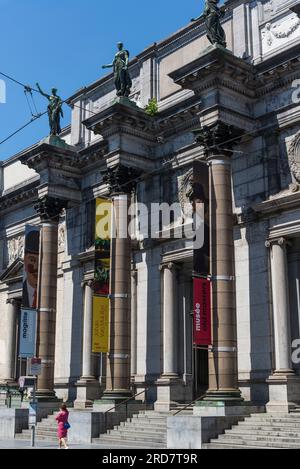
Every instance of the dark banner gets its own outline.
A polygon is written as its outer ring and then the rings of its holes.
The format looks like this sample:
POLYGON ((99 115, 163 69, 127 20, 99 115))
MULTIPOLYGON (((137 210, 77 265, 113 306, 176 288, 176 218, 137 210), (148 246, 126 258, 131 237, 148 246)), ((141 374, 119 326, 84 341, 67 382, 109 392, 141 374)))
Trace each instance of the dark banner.
POLYGON ((207 279, 201 278, 194 278, 194 346, 208 346, 212 345, 212 334, 211 311, 211 281, 207 279))
POLYGON ((24 261, 24 269, 23 288, 22 305, 23 309, 37 309, 37 289, 38 277, 39 255, 39 250, 40 228, 36 226, 27 225, 25 228, 25 238, 24 261))
POLYGON ((193 269, 195 274, 206 276, 210 273, 210 242, 209 219, 209 166, 201 162, 194 162, 193 183, 193 195, 194 213, 200 216, 197 218, 202 220, 199 226, 197 226, 196 243, 195 242, 193 269))

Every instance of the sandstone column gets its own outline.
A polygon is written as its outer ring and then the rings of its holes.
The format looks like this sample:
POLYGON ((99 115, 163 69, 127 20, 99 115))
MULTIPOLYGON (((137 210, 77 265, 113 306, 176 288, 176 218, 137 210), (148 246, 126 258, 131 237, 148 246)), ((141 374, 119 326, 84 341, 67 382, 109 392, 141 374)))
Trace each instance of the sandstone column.
POLYGON ((37 356, 42 359, 42 374, 38 377, 37 394, 37 399, 48 401, 55 399, 54 382, 55 344, 56 312, 57 288, 58 239, 58 229, 59 217, 63 208, 63 204, 60 200, 46 196, 38 201, 36 208, 41 218, 40 251, 39 270, 38 293, 38 317, 37 340, 37 356))
POLYGON ((85 408, 91 406, 94 400, 100 397, 100 385, 95 376, 95 359, 92 353, 92 335, 93 313, 93 281, 90 280, 82 283, 82 287, 84 288, 84 299, 83 338, 82 361, 82 376, 76 385, 77 389, 77 398, 74 404, 76 408, 85 408))
POLYGON ((238 385, 237 358, 237 342, 236 323, 234 253, 233 220, 233 211, 230 152, 230 140, 234 140, 234 129, 219 122, 212 127, 201 129, 196 135, 198 143, 204 146, 207 158, 210 164, 210 181, 211 185, 210 206, 211 252, 212 296, 213 342, 213 350, 209 355, 209 389, 206 396, 206 400, 213 401, 241 401, 241 395, 238 385))
POLYGON ((131 169, 120 165, 114 168, 108 170, 105 180, 108 184, 113 202, 113 226, 115 234, 112 239, 111 246, 111 271, 110 288, 111 292, 110 311, 110 343, 107 366, 107 371, 106 388, 103 399, 115 402, 121 401, 132 395, 131 386, 131 372, 130 368, 131 360, 131 273, 131 240, 128 232, 129 218, 128 212, 130 200, 130 195, 135 186, 134 181, 136 176, 131 169))
POLYGON ((18 311, 20 307, 20 301, 13 299, 7 299, 7 309, 6 334, 6 359, 5 368, 2 381, 7 384, 11 384, 15 382, 16 354, 16 342, 17 338, 16 335, 17 323, 17 319, 18 311))

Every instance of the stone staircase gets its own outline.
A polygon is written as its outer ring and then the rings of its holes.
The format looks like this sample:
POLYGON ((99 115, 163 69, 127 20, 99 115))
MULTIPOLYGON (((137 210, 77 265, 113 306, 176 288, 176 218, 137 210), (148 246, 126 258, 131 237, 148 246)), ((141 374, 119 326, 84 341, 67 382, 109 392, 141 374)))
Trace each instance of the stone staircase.
MULTIPOLYGON (((56 442, 58 441, 57 436, 57 424, 55 418, 58 412, 53 413, 55 414, 50 415, 46 418, 42 419, 38 424, 37 423, 35 436, 37 440, 41 441, 56 442)), ((19 440, 31 440, 31 429, 27 429, 22 431, 24 432, 15 435, 15 438, 19 440)))
MULTIPOLYGON (((167 417, 170 417, 174 413, 175 409, 169 412, 143 411, 129 419, 113 429, 102 435, 98 438, 93 440, 93 444, 105 445, 109 448, 148 449, 165 449, 167 446, 167 417)), ((189 409, 181 411, 181 415, 192 415, 192 411, 189 409)))
POLYGON ((203 449, 300 449, 300 412, 297 410, 289 414, 254 414, 244 420, 233 426, 231 430, 226 430, 224 434, 220 435, 217 439, 213 439, 210 443, 203 446, 203 449))

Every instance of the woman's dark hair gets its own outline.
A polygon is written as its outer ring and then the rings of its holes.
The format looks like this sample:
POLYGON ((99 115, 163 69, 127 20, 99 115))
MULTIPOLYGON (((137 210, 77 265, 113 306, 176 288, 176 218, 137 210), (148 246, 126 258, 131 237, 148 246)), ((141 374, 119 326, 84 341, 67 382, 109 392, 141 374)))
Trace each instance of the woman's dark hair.
POLYGON ((66 411, 67 410, 67 406, 64 404, 63 403, 60 407, 61 410, 66 411))

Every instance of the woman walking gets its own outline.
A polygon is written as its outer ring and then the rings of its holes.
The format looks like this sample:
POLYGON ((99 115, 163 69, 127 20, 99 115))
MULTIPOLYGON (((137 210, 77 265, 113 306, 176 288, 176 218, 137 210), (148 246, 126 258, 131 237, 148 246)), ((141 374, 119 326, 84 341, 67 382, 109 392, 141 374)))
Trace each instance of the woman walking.
POLYGON ((60 413, 56 416, 56 420, 58 424, 57 433, 59 441, 59 447, 61 450, 62 444, 66 450, 67 448, 68 450, 67 442, 67 438, 68 428, 70 428, 70 426, 68 422, 69 412, 65 404, 62 404, 60 408, 60 413))

